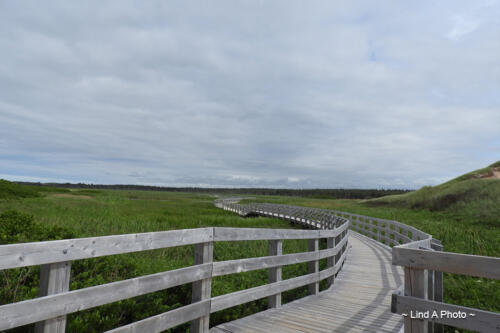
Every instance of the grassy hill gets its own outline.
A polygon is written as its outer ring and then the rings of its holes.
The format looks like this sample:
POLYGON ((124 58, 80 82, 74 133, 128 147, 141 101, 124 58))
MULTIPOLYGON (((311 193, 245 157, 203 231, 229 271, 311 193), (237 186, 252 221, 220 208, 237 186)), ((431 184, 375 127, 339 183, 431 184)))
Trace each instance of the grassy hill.
POLYGON ((496 178, 500 170, 500 161, 485 168, 481 169, 465 174, 440 185, 434 186, 426 186, 417 191, 398 195, 387 196, 366 201, 366 204, 372 206, 382 206, 403 207, 413 209, 427 209, 431 211, 444 212, 459 216, 468 217, 484 224, 488 224, 494 226, 500 226, 500 178, 496 178))
POLYGON ((69 192, 69 189, 64 189, 52 187, 44 186, 39 186, 27 185, 19 184, 2 179, 0 179, 0 199, 17 199, 38 197, 42 196, 42 192, 69 192))
POLYGON ((22 198, 35 197, 40 196, 39 192, 30 186, 21 185, 1 179, 0 180, 0 199, 22 198))

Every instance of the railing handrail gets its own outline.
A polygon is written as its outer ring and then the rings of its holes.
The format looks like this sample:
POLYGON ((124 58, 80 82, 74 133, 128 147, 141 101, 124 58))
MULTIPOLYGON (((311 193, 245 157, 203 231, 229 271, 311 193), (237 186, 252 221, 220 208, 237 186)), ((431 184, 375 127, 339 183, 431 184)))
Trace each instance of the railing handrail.
MULTIPOLYGON (((189 305, 112 330, 112 332, 126 332, 130 330, 149 331, 153 326, 155 331, 161 331, 186 322, 192 321, 192 332, 208 332, 208 320, 210 313, 268 296, 273 307, 279 307, 281 303, 281 292, 307 285, 311 294, 319 293, 319 281, 326 279, 331 283, 342 266, 346 256, 349 221, 343 218, 327 217, 320 221, 305 218, 309 210, 305 210, 295 216, 286 215, 288 220, 318 229, 312 230, 213 227, 95 237, 4 245, 0 245, 0 270, 37 265, 41 265, 40 297, 0 306, 0 330, 8 329, 37 322, 37 332, 65 332, 65 315, 76 312, 188 283, 193 283, 193 302, 189 305), (69 291, 69 278, 72 261, 97 257, 180 246, 195 245, 195 262, 192 266, 76 290, 69 291), (255 270, 269 268, 270 282, 266 285, 214 297, 210 293, 212 277, 255 270), (213 262, 213 243, 221 241, 243 241, 248 240, 268 240, 270 244, 270 256, 240 259, 218 262, 213 262), (308 239, 310 251, 283 255, 281 249, 282 241, 288 239, 308 239), (281 281, 281 266, 307 262, 309 274, 281 281), (319 251, 318 240, 327 238, 327 249, 319 251), (318 261, 327 258, 327 269, 319 270, 318 261)), ((234 210, 236 199, 228 202, 215 201, 215 205, 225 209, 234 210)), ((262 212, 264 216, 276 212, 262 212)), ((241 209, 240 214, 248 214, 241 209)))
POLYGON ((213 241, 273 240, 282 239, 309 239, 335 237, 348 228, 344 226, 333 230, 304 230, 260 228, 241 228, 219 227, 182 229, 167 231, 82 238, 0 245, 0 270, 47 264, 58 262, 70 261, 94 258, 105 256, 130 253, 203 243, 213 241))
MULTIPOLYGON (((440 241, 432 237, 432 235, 397 221, 377 218, 335 210, 309 208, 311 217, 323 213, 346 218, 351 221, 350 228, 381 243, 392 247, 393 264, 404 267, 406 285, 401 286, 393 295, 391 310, 400 314, 405 313, 409 315, 410 310, 419 311, 425 311, 434 308, 440 311, 460 311, 474 315, 466 320, 460 320, 444 318, 433 319, 427 323, 420 319, 405 318, 404 332, 443 332, 442 324, 484 332, 500 332, 500 314, 451 304, 443 303, 443 272, 464 275, 495 279, 500 280, 500 258, 445 252, 440 241)), ((236 208, 240 213, 247 214, 257 207, 267 207, 285 211, 304 207, 272 204, 267 203, 244 206, 238 205, 236 199, 230 206, 236 208)))

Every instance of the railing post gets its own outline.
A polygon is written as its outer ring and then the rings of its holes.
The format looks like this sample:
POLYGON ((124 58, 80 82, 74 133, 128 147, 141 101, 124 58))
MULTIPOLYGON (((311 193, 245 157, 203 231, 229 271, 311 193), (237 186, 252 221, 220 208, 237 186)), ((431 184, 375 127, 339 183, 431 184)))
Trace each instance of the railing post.
MULTIPOLYGON (((41 265, 40 272, 40 282, 38 296, 41 297, 69 291, 71 267, 71 261, 66 262, 63 262, 41 265)), ((35 324, 35 333, 61 333, 65 332, 66 322, 66 316, 55 317, 35 324)))
MULTIPOLYGON (((211 277, 198 281, 192 283, 192 303, 211 298, 211 277)), ((213 242, 207 242, 205 243, 195 244, 194 249, 194 264, 196 265, 205 263, 209 263, 213 262, 213 242)), ((209 333, 209 326, 210 314, 196 319, 191 322, 190 332, 195 333, 209 333)))
MULTIPOLYGON (((336 260, 336 255, 331 255, 333 256, 327 257, 327 269, 335 266, 336 260)), ((335 237, 331 237, 327 238, 327 248, 329 249, 334 248, 336 244, 335 239, 335 237)), ((333 276, 328 277, 327 281, 328 287, 332 286, 334 284, 335 274, 331 275, 333 276)))
MULTIPOLYGON (((308 250, 312 252, 313 251, 318 253, 319 249, 319 239, 315 238, 317 239, 310 239, 308 242, 308 250)), ((310 262, 308 262, 308 273, 310 274, 319 272, 319 260, 315 260, 310 262)), ((308 285, 308 291, 309 295, 315 295, 319 293, 319 281, 308 285)))
MULTIPOLYGON (((433 300, 437 302, 442 302, 443 300, 443 273, 438 271, 434 271, 433 288, 433 300)), ((441 243, 433 242, 431 242, 431 248, 436 251, 442 251, 443 247, 441 243)), ((442 333, 443 331, 443 325, 436 323, 434 323, 433 328, 433 332, 436 333, 442 333)))
MULTIPOLYGON (((277 266, 279 267, 269 268, 268 279, 269 283, 277 282, 282 280, 282 266, 277 266)), ((282 240, 269 240, 269 255, 282 255, 282 240)), ((281 307, 281 301, 282 297, 281 293, 279 293, 268 297, 268 308, 277 308, 281 307)))
MULTIPOLYGON (((404 270, 404 279, 405 277, 404 285, 405 295, 410 296, 426 299, 427 297, 427 273, 424 269, 420 269, 405 267, 404 270)), ((420 319, 410 319, 410 314, 406 314, 409 315, 404 318, 404 333, 427 333, 428 325, 424 320, 420 319)))

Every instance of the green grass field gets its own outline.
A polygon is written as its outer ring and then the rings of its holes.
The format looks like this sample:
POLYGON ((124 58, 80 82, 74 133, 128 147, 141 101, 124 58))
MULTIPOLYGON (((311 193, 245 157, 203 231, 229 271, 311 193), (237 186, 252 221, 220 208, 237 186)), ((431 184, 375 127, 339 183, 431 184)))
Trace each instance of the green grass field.
MULTIPOLYGON (((0 240, 2 244, 27 241, 120 234, 215 226, 277 228, 293 228, 287 222, 269 218, 243 218, 213 207, 214 197, 205 194, 141 191, 48 189, 32 187, 20 188, 7 182, 0 182, 0 192, 7 187, 0 199, 0 240)), ((500 180, 464 178, 435 187, 425 188, 416 192, 370 200, 317 199, 294 197, 259 196, 252 201, 279 203, 332 209, 395 220, 414 226, 443 241, 445 251, 500 257, 500 216, 497 205, 500 197, 500 180)), ((193 246, 187 246, 168 249, 77 261, 72 266, 71 290, 191 265, 193 261, 193 246)), ((68 332, 99 332, 166 311, 190 302, 190 284, 89 310, 69 316, 68 332)), ((500 282, 496 281, 445 274, 445 302, 500 312, 500 282)), ((4 304, 37 296, 38 267, 1 271, 0 303, 4 304)), ((216 278, 212 286, 214 296, 267 283, 267 270, 262 270, 216 278)), ((215 261, 267 255, 268 247, 267 242, 255 242, 216 243, 214 251, 215 261)), ((267 300, 261 300, 211 315, 211 325, 227 321, 265 309, 267 300)), ((306 241, 284 241, 284 253, 307 251, 306 241)), ((306 264, 284 267, 284 279, 307 273, 306 264)), ((305 288, 285 293, 284 302, 306 295, 305 288)), ((184 325, 171 331, 185 332, 188 326, 184 325)), ((20 328, 17 332, 25 332, 30 328, 20 328)))
MULTIPOLYGON (((276 219, 266 218, 242 218, 213 206, 214 197, 189 193, 152 192, 142 191, 89 190, 52 191, 38 195, 0 200, 0 235, 11 235, 1 240, 3 244, 39 240, 95 236, 217 226, 273 228, 294 228, 290 224, 276 219)), ((193 265, 193 246, 180 247, 93 259, 74 262, 72 269, 71 290, 193 265)), ((191 285, 185 285, 169 290, 115 303, 69 316, 68 332, 99 332, 166 311, 190 302, 191 285)), ((37 297, 38 267, 4 271, 0 275, 0 281, 4 287, 0 292, 0 303, 7 303, 37 297)), ((264 241, 228 242, 215 243, 214 258, 219 261, 268 255, 268 244, 264 241)), ((215 278, 212 287, 214 296, 261 285, 267 283, 267 269, 215 278)), ((265 299, 220 312, 210 317, 213 325, 266 309, 267 304, 265 299)), ((284 241, 284 253, 307 251, 307 242, 303 240, 284 241)), ((283 273, 284 279, 307 273, 307 264, 285 266, 283 273)), ((306 295, 305 287, 285 293, 284 302, 306 295)), ((187 324, 172 331, 186 332, 187 324)), ((29 329, 25 327, 16 331, 23 332, 29 329)))

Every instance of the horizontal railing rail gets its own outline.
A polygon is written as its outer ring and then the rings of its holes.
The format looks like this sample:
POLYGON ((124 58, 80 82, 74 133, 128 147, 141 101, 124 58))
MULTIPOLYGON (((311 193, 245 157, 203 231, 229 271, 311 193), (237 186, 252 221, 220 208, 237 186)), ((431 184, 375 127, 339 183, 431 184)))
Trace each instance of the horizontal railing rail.
POLYGON ((255 214, 276 217, 303 224, 313 228, 328 229, 336 224, 335 217, 345 218, 350 221, 349 228, 392 248, 393 264, 404 266, 405 282, 393 295, 391 308, 392 312, 406 315, 404 321, 404 332, 443 332, 442 324, 482 332, 500 332, 500 314, 462 306, 443 303, 443 272, 494 279, 500 279, 500 258, 442 252, 443 246, 439 240, 433 239, 431 235, 411 226, 406 225, 397 221, 377 218, 333 210, 329 210, 305 207, 262 203, 251 203, 247 205, 241 205, 237 202, 241 199, 236 198, 221 207, 244 216, 255 214), (417 313, 424 313, 431 309, 436 312, 438 317, 427 320, 411 317, 417 313), (467 314, 467 318, 449 318, 451 313, 467 314))
POLYGON ((500 258, 462 254, 446 252, 441 252, 443 246, 431 241, 421 241, 393 247, 392 264, 405 267, 405 283, 404 288, 397 291, 393 294, 391 308, 392 312, 405 315, 405 332, 431 332, 442 331, 441 324, 480 332, 500 332, 500 313, 491 312, 442 302, 442 290, 438 291, 441 295, 439 299, 433 298, 436 277, 439 277, 442 286, 442 273, 448 273, 500 280, 500 258))
POLYGON ((263 203, 251 203, 247 205, 238 205, 238 199, 234 199, 225 208, 243 215, 257 214, 287 219, 317 228, 327 228, 331 226, 328 221, 336 221, 331 217, 340 217, 350 220, 349 228, 392 248, 393 264, 404 266, 405 282, 393 295, 391 310, 395 313, 404 314, 404 332, 443 332, 442 324, 456 327, 484 332, 500 332, 500 314, 462 306, 443 303, 443 272, 500 280, 500 258, 442 252, 443 247, 439 240, 433 239, 431 235, 415 228, 396 221, 377 218, 333 210, 263 203), (425 312, 430 309, 437 312, 438 318, 422 318, 411 318, 417 313, 425 312), (449 313, 467 313, 467 319, 450 318, 449 313))
MULTIPOLYGON (((109 332, 159 332, 187 322, 191 322, 191 332, 207 332, 209 328, 209 318, 211 313, 262 298, 268 297, 269 308, 281 307, 281 292, 307 285, 310 294, 319 294, 319 281, 326 280, 332 284, 346 257, 349 220, 329 215, 320 221, 297 208, 295 216, 288 214, 287 219, 317 230, 233 228, 216 227, 73 239, 5 245, 0 245, 0 270, 41 265, 39 297, 32 299, 0 306, 0 330, 36 323, 36 332, 65 332, 66 315, 88 309, 192 282, 192 304, 114 329, 109 332), (195 245, 194 265, 187 267, 76 290, 68 290, 72 261, 111 255, 166 248, 186 245, 195 245), (261 269, 269 269, 269 284, 214 297, 211 296, 211 279, 214 277, 261 269), (269 256, 232 260, 219 262, 213 260, 213 242, 253 240, 269 240, 269 256), (282 254, 282 241, 288 239, 308 239, 309 252, 282 254), (308 274, 282 281, 281 272, 282 266, 308 262, 308 274), (327 249, 319 250, 319 239, 327 239, 327 249), (327 260, 327 268, 319 271, 319 262, 322 258, 327 260)), ((216 201, 215 205, 228 210, 237 210, 242 215, 248 214, 251 210, 236 206, 236 200, 225 202, 216 201)), ((277 212, 266 211, 259 213, 268 216, 277 212)))

